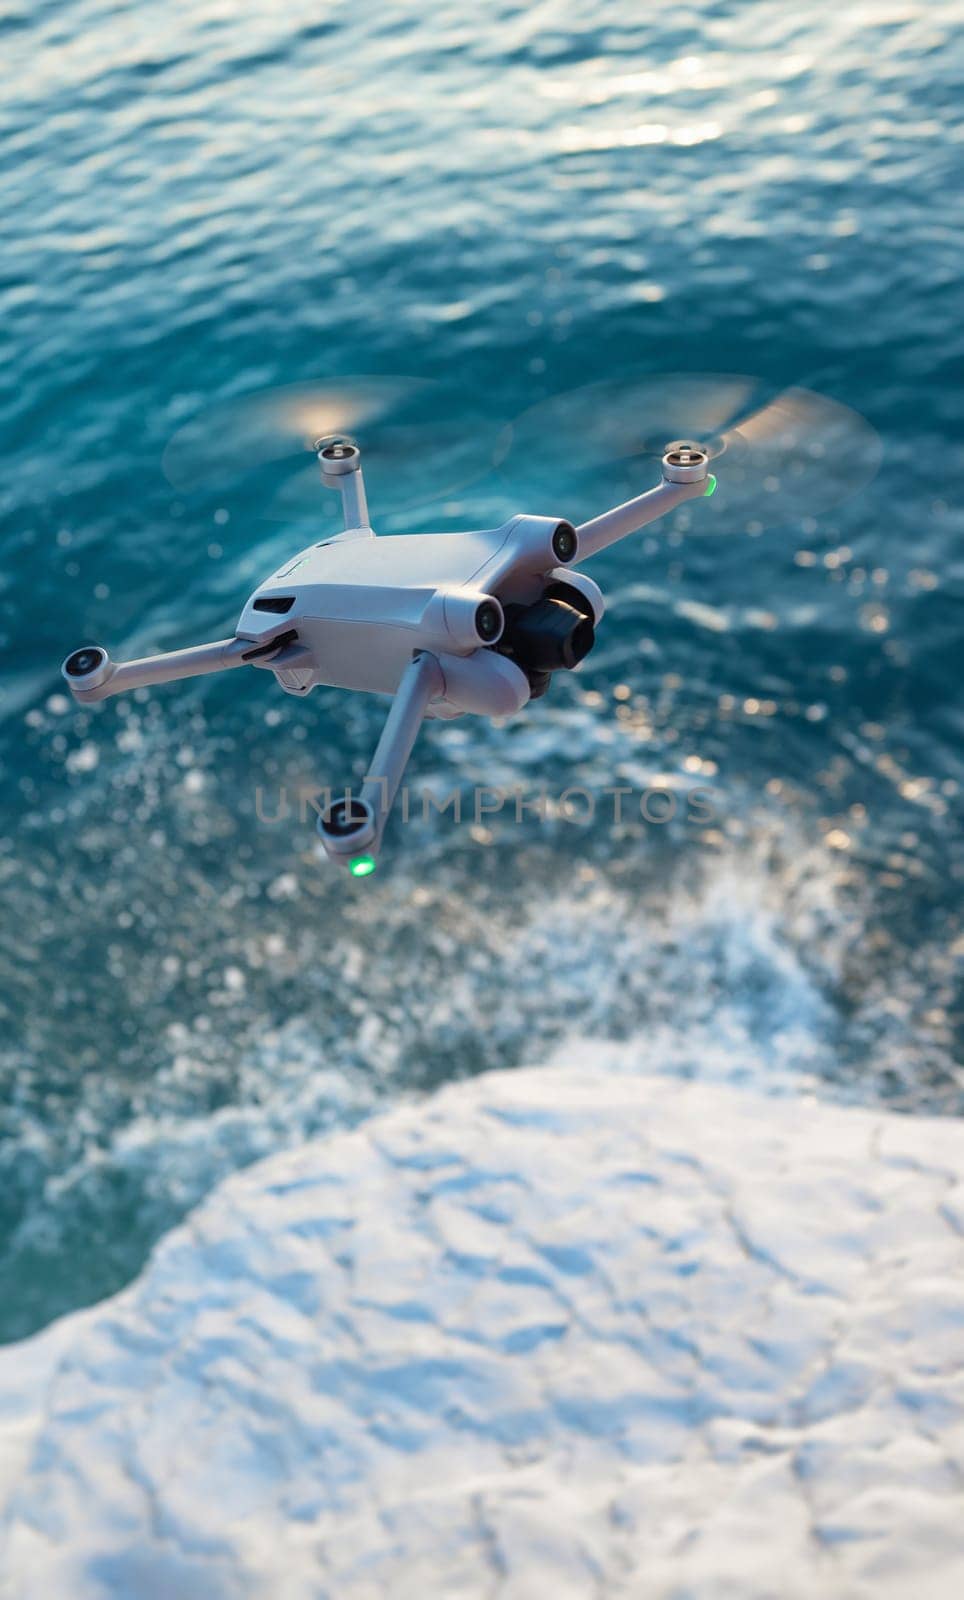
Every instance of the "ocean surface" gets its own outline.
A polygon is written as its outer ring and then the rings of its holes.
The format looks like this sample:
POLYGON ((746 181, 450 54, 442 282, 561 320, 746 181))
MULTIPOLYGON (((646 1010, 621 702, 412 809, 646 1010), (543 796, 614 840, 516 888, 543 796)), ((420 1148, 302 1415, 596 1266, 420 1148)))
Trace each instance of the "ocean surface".
POLYGON ((131 1280, 153 1244, 225 1174, 257 1157, 457 1077, 630 1040, 650 1068, 955 1116, 963 1112, 961 879, 964 455, 961 122, 964 8, 959 4, 700 4, 647 16, 639 4, 321 5, 172 0, 163 9, 80 0, 0 1, 0 441, 0 618, 4 655, 0 724, 0 1338, 15 1339, 131 1280), (520 509, 584 518, 612 503, 613 477, 578 447, 546 449, 517 418, 554 394, 671 374, 748 374, 767 390, 806 384, 866 417, 883 444, 877 476, 832 511, 782 504, 776 521, 744 507, 694 507, 592 562, 610 605, 595 652, 517 720, 427 725, 412 763, 412 783, 466 796, 468 819, 394 820, 377 874, 354 883, 321 860, 298 788, 357 779, 376 741, 384 704, 323 689, 296 703, 264 672, 200 679, 79 710, 66 697, 58 665, 76 644, 98 640, 122 657, 230 635, 248 591, 288 553, 337 528, 332 495, 285 498, 292 462, 232 466, 182 494, 161 470, 168 441, 195 417, 264 388, 383 375, 435 380, 401 457, 389 416, 370 425, 372 519, 385 533, 493 525, 520 509), (549 795, 549 807, 471 816, 478 785, 549 795), (669 822, 646 821, 637 794, 659 787, 678 799, 669 822), (572 785, 594 798, 595 822, 563 815, 557 800, 572 785), (617 825, 604 792, 618 785, 635 797, 617 825), (695 788, 711 793, 711 818, 693 816, 695 788))

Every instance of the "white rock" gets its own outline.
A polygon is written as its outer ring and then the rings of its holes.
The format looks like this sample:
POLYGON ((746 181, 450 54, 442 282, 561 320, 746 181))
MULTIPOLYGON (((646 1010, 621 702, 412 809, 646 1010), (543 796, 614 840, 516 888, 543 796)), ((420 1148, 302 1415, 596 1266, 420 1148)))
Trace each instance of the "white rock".
POLYGON ((964 1127, 949 1121, 903 1118, 715 1085, 555 1067, 487 1076, 252 1169, 229 1181, 158 1249, 141 1279, 119 1297, 0 1354, 0 1572, 16 1600, 223 1600, 251 1596, 296 1600, 619 1597, 958 1598, 964 1591, 964 1127))

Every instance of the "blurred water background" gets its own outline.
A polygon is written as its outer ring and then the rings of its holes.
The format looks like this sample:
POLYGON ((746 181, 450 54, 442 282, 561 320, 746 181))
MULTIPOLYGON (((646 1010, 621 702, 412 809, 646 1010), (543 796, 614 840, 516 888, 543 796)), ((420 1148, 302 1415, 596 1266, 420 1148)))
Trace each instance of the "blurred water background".
MULTIPOLYGON (((489 5, 172 0, 161 9, 88 0, 0 0, 4 76, 0 114, 0 390, 3 685, 0 970, 0 1336, 15 1338, 129 1280, 152 1243, 223 1173, 268 1151, 454 1076, 629 1038, 647 1069, 808 1085, 813 1093, 961 1114, 962 556, 961 5, 701 3, 650 13, 630 0, 489 5), (808 382, 867 416, 884 440, 876 481, 832 514, 793 517, 761 533, 745 518, 697 538, 683 519, 615 547, 592 566, 612 602, 594 655, 515 723, 429 725, 416 749, 414 782, 455 785, 711 788, 716 822, 587 827, 561 818, 393 824, 379 873, 356 884, 318 860, 310 819, 270 822, 282 784, 341 782, 363 773, 385 707, 325 689, 295 703, 261 672, 198 680, 79 711, 65 698, 58 663, 80 641, 100 640, 121 657, 228 635, 253 583, 335 517, 321 489, 316 520, 290 527, 265 515, 271 476, 179 498, 160 470, 165 442, 204 406, 265 386, 374 372, 445 379, 449 396, 425 424, 505 422, 549 394, 639 371, 747 372, 773 385, 808 382)), ((522 450, 457 494, 380 481, 372 515, 385 531, 492 525, 519 508, 583 517, 609 503, 606 480, 550 481, 522 450)))

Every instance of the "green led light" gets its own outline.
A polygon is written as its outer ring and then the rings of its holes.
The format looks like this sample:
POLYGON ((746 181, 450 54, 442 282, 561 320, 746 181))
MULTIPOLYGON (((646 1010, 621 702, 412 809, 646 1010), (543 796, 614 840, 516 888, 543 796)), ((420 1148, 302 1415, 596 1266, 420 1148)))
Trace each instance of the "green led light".
POLYGON ((366 877, 376 870, 376 860, 371 855, 363 855, 352 859, 349 864, 349 869, 352 875, 359 878, 366 877))
POLYGON ((716 489, 717 485, 717 480, 716 476, 712 474, 708 474, 706 481, 706 486, 704 490, 704 497, 708 497, 712 495, 716 489))

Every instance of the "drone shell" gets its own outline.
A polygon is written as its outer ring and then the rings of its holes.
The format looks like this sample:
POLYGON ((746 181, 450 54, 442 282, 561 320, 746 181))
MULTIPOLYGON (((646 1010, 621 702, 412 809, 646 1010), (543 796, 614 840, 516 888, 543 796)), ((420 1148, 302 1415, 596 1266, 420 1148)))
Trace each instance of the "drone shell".
POLYGON ((369 529, 354 529, 303 550, 271 575, 250 598, 238 622, 237 637, 260 645, 289 630, 296 630, 299 641, 279 659, 276 673, 282 686, 299 695, 317 684, 393 694, 412 656, 420 651, 465 657, 492 643, 499 635, 480 636, 472 621, 485 601, 529 603, 537 598, 554 572, 575 583, 601 614, 602 600, 596 584, 560 565, 560 547, 573 560, 577 552, 577 537, 569 524, 553 518, 517 516, 499 528, 468 533, 422 534, 376 538, 369 529))

